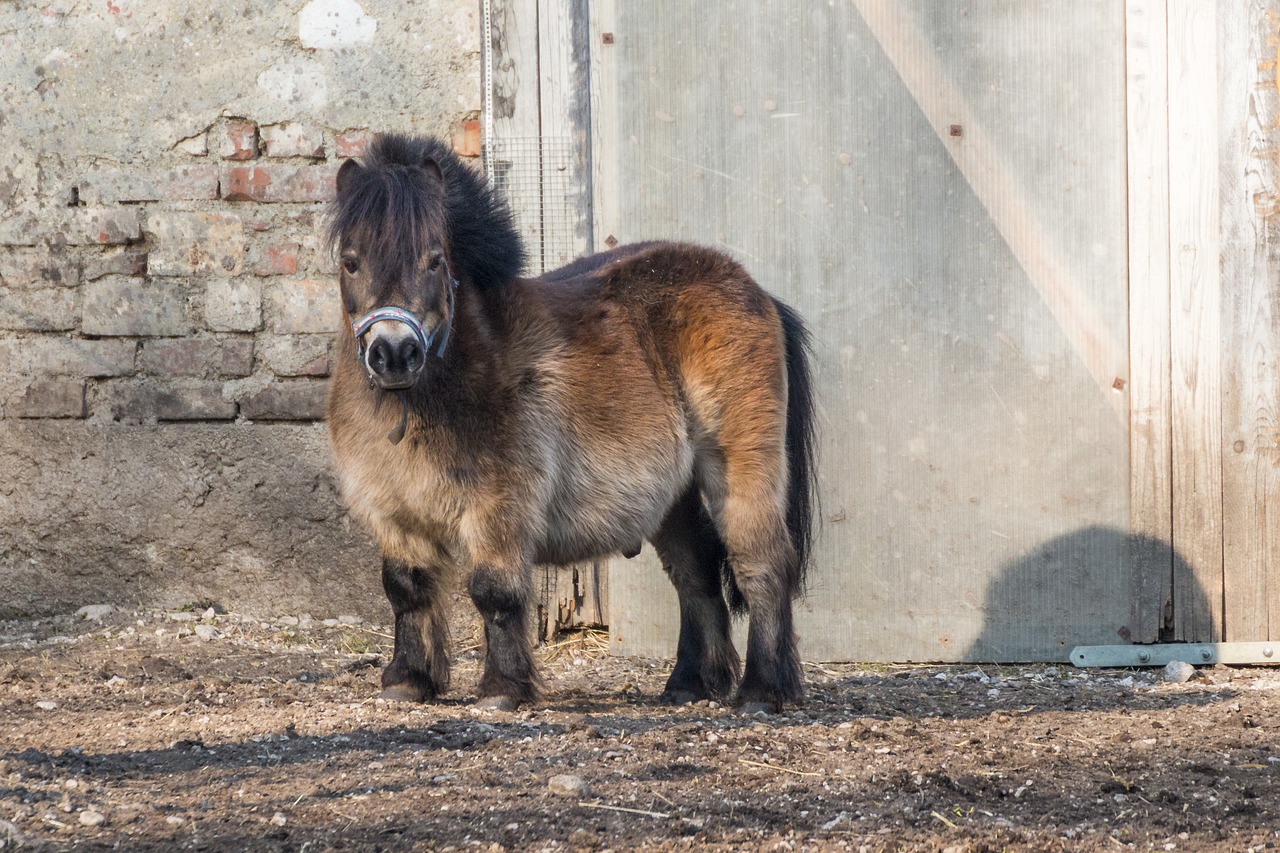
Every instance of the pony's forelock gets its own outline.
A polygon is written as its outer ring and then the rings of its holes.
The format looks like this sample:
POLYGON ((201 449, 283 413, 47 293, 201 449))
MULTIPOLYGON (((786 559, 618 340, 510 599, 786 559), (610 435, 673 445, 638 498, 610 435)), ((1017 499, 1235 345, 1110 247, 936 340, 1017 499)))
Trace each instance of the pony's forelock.
POLYGON ((360 162, 361 169, 349 171, 330 211, 328 241, 331 253, 345 243, 360 242, 379 254, 381 264, 409 265, 428 248, 421 244, 424 235, 437 228, 445 233, 454 276, 481 289, 499 286, 519 274, 524 262, 524 253, 507 207, 489 185, 437 138, 385 134, 374 137, 360 162), (430 169, 423 165, 434 162, 444 182, 442 194, 430 169))

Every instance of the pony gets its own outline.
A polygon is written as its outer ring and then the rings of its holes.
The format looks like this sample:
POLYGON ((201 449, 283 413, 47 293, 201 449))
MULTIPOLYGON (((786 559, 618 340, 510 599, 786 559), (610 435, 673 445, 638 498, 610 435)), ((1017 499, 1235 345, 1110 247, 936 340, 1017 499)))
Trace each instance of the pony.
POLYGON ((803 681, 793 624, 792 601, 801 591, 811 545, 815 466, 814 403, 805 325, 795 311, 766 293, 737 262, 717 250, 676 242, 642 242, 586 257, 538 278, 521 277, 525 256, 508 208, 491 187, 438 139, 391 134, 374 137, 362 159, 343 161, 329 215, 329 239, 339 270, 342 316, 328 402, 328 428, 341 487, 350 511, 370 529, 381 550, 383 585, 394 615, 394 652, 382 675, 382 698, 422 702, 442 695, 451 679, 445 604, 449 578, 461 578, 484 623, 485 651, 476 702, 481 708, 512 710, 537 698, 539 686, 528 626, 535 564, 561 565, 639 551, 643 541, 651 542, 679 596, 680 622, 677 658, 661 698, 667 703, 720 699, 745 712, 774 712, 803 699, 803 681), (749 613, 745 671, 730 637, 730 616, 749 613))

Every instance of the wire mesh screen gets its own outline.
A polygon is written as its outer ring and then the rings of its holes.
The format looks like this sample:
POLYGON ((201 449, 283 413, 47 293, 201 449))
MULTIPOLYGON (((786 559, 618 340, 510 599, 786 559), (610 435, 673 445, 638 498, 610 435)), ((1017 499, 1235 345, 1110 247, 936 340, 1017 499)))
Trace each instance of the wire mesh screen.
POLYGON ((494 140, 490 148, 487 167, 496 189, 509 203, 528 256, 526 274, 539 274, 567 263, 574 258, 575 230, 578 214, 573 208, 572 161, 575 152, 572 140, 566 137, 530 137, 494 140))

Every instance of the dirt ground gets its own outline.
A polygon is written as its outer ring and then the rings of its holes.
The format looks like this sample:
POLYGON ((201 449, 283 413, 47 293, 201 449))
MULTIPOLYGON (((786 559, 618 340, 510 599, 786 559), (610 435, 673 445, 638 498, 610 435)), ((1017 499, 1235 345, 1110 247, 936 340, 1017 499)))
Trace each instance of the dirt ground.
POLYGON ((233 850, 237 851, 641 849, 798 850, 1262 850, 1280 844, 1280 674, 1272 669, 1208 668, 1186 684, 1164 683, 1160 671, 1084 671, 1065 666, 900 666, 808 665, 808 703, 781 715, 744 717, 712 704, 678 708, 656 705, 669 663, 607 657, 603 635, 586 633, 540 651, 546 694, 537 706, 514 713, 472 711, 479 644, 461 633, 453 693, 438 705, 377 702, 379 667, 389 653, 388 629, 355 620, 288 618, 267 623, 206 611, 193 610, 0 623, 0 849, 233 850))

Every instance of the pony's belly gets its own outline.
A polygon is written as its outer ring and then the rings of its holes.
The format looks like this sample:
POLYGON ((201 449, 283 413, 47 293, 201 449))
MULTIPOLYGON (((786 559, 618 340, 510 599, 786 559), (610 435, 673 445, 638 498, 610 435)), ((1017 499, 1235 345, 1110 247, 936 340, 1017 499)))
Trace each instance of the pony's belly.
POLYGON ((585 478, 577 478, 562 489, 548 515, 545 535, 538 551, 537 562, 556 564, 586 561, 618 553, 633 552, 638 545, 655 534, 673 504, 692 481, 692 455, 687 442, 677 442, 667 453, 655 458, 654 464, 644 466, 633 464, 598 468, 585 478))

